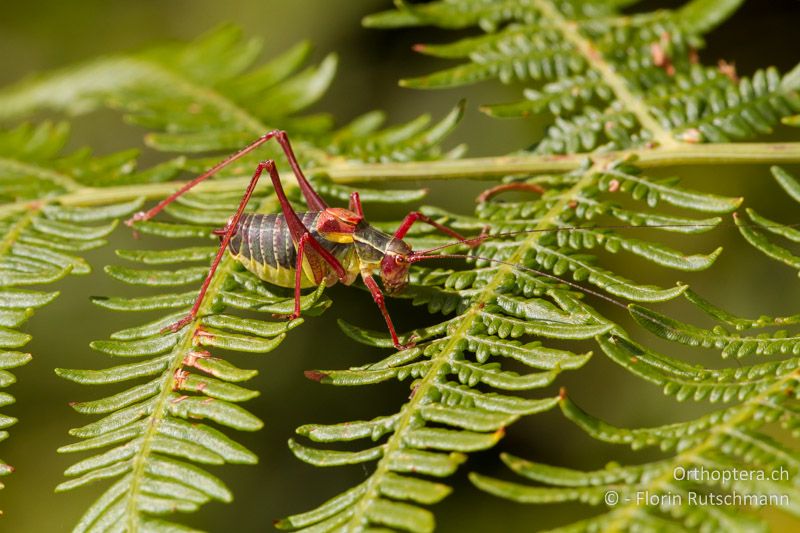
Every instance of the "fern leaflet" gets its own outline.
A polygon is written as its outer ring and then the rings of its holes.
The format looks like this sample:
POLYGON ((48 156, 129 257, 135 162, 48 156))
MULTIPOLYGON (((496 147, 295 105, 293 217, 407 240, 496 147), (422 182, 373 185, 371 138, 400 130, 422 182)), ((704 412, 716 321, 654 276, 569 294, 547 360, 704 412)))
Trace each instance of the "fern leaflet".
MULTIPOLYGON (((31 358, 31 354, 15 351, 29 342, 32 337, 19 330, 37 309, 53 301, 59 293, 31 290, 26 287, 51 284, 70 274, 85 275, 92 270, 81 254, 106 244, 105 238, 114 230, 118 218, 129 214, 142 206, 143 200, 134 198, 126 202, 107 204, 93 209, 58 206, 52 199, 90 186, 99 187, 111 182, 145 183, 170 179, 178 172, 175 160, 142 172, 135 172, 135 151, 122 152, 99 158, 91 156, 89 150, 81 150, 69 155, 61 153, 70 132, 66 123, 44 123, 38 126, 24 125, 0 132, 0 175, 3 179, 2 198, 4 204, 0 211, 0 331, 0 344, 4 350, 0 356, 0 375, 3 388, 13 384, 16 378, 7 370, 26 364, 31 358)), ((16 422, 14 418, 3 415, 1 424, 5 429, 16 422)), ((2 404, 7 405, 15 401, 11 395, 2 392, 2 404)), ((11 473, 12 467, 3 463, 1 470, 3 474, 11 473)), ((9 435, 3 430, 0 436, 3 440, 9 435)))

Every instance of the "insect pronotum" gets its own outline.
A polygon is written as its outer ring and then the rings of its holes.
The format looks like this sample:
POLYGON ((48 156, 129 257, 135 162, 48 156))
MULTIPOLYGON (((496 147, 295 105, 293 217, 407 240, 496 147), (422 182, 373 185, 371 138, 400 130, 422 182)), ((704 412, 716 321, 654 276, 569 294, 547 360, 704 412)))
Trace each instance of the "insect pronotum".
MULTIPOLYGON (((410 265, 421 260, 435 258, 476 257, 458 254, 431 254, 460 242, 474 248, 489 236, 484 232, 477 237, 467 238, 416 210, 408 214, 393 234, 383 232, 370 225, 365 219, 358 192, 351 193, 348 209, 329 207, 306 179, 296 159, 286 132, 276 129, 262 136, 238 152, 226 158, 182 187, 148 211, 136 213, 126 224, 150 219, 177 198, 225 167, 273 138, 279 143, 286 156, 310 211, 298 214, 288 201, 273 159, 259 163, 234 214, 223 228, 213 232, 220 237, 220 245, 192 308, 186 316, 165 329, 176 331, 195 319, 216 270, 226 250, 260 279, 281 286, 294 288, 294 310, 289 319, 298 318, 301 312, 301 289, 325 282, 329 286, 338 282, 350 285, 360 276, 383 315, 394 345, 399 350, 409 348, 414 343, 401 344, 385 304, 384 295, 373 276, 377 272, 387 293, 397 293, 407 286, 410 265), (244 211, 259 179, 266 169, 281 207, 281 214, 251 214, 244 211), (403 239, 415 222, 423 222, 454 238, 455 242, 426 250, 414 251, 403 239)), ((511 266, 550 278, 623 307, 622 303, 607 296, 547 273, 520 265, 511 266)), ((514 189, 543 193, 538 184, 501 184, 482 194, 478 201, 484 201, 498 193, 514 189)), ((525 230, 491 236, 502 237, 531 231, 525 230)), ((503 261, 489 258, 481 259, 498 264, 508 264, 503 261)))

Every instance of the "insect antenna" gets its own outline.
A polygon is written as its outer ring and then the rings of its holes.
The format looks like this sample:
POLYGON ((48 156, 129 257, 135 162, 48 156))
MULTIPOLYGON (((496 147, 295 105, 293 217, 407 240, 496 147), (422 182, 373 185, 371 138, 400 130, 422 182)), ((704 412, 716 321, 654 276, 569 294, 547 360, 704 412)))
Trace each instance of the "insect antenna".
MULTIPOLYGON (((483 233, 477 236, 446 243, 424 250, 414 252, 415 256, 424 255, 456 245, 465 245, 473 247, 478 245, 482 242, 536 233, 548 233, 569 232, 587 230, 642 229, 696 228, 700 227, 717 228, 749 227, 766 229, 775 228, 793 228, 800 227, 800 223, 777 224, 772 225, 736 223, 703 223, 681 224, 657 224, 627 225, 621 224, 599 225, 570 226, 547 228, 539 228, 493 233, 483 233)), ((738 220, 735 213, 733 219, 738 220)))
POLYGON ((622 302, 599 292, 562 278, 558 276, 517 263, 488 257, 471 254, 433 254, 425 255, 421 254, 413 254, 408 258, 408 262, 413 263, 429 259, 448 259, 452 258, 465 259, 478 259, 493 263, 512 267, 512 268, 547 278, 575 289, 586 294, 597 297, 621 308, 628 310, 628 306, 622 302))
POLYGON ((623 309, 630 310, 626 304, 605 294, 552 274, 517 263, 474 254, 455 254, 451 253, 441 254, 434 252, 458 245, 476 246, 487 240, 499 239, 534 233, 578 231, 592 229, 664 228, 687 227, 758 227, 766 229, 773 228, 799 227, 800 223, 793 223, 781 225, 769 226, 757 224, 744 224, 738 221, 734 213, 735 223, 721 224, 667 224, 645 225, 597 225, 575 226, 555 228, 522 230, 489 234, 483 233, 478 236, 458 241, 453 241, 423 250, 412 252, 407 259, 410 264, 429 259, 477 259, 496 264, 509 266, 514 269, 546 278, 568 286, 581 292, 601 299, 623 309))

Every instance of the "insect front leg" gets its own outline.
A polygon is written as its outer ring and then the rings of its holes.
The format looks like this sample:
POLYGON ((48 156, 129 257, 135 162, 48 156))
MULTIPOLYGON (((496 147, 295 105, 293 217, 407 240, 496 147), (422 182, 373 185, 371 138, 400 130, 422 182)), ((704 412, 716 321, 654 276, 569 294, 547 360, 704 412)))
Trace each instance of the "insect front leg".
POLYGON ((357 191, 353 191, 350 195, 349 204, 349 210, 355 213, 364 219, 364 214, 362 205, 360 200, 360 196, 357 191))
POLYGON ((481 243, 486 238, 483 232, 480 237, 468 239, 452 229, 437 222, 420 212, 415 211, 408 214, 394 234, 394 238, 403 239, 413 224, 419 221, 430 225, 440 231, 458 240, 472 248, 481 243))
POLYGON ((385 305, 385 298, 377 283, 369 273, 362 271, 361 275, 365 284, 370 291, 374 301, 379 308, 384 318, 390 333, 394 347, 398 350, 402 350, 410 348, 414 346, 415 342, 410 342, 406 344, 401 344, 388 311, 385 305))

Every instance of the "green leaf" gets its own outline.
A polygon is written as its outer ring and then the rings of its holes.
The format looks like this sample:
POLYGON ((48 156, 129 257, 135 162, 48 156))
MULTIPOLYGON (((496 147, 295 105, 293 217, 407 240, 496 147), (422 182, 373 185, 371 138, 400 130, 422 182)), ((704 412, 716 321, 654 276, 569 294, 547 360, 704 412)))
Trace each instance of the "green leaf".
POLYGON ((692 30, 702 34, 710 31, 723 22, 737 10, 743 2, 742 0, 692 0, 681 8, 677 14, 692 30))
POLYGON ((779 331, 772 335, 762 334, 755 336, 743 336, 737 333, 729 333, 719 325, 712 330, 702 329, 666 316, 632 303, 629 307, 632 317, 641 325, 656 335, 665 339, 693 346, 698 346, 720 350, 723 357, 735 356, 739 358, 753 354, 763 355, 778 354, 800 354, 800 336, 789 336, 784 332, 779 331))

